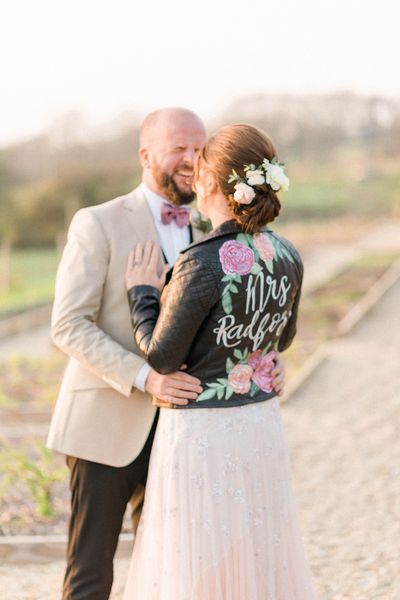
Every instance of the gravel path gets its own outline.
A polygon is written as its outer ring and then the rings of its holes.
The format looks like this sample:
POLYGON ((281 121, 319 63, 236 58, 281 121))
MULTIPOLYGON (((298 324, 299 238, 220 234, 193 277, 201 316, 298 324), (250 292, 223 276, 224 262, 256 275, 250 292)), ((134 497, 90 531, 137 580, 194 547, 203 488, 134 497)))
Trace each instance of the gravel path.
POLYGON ((400 282, 398 282, 348 337, 333 344, 328 359, 283 409, 291 451, 296 493, 300 510, 305 542, 316 579, 321 600, 400 600, 399 568, 400 564, 400 327, 400 282))
POLYGON ((28 330, 2 339, 0 339, 0 361, 5 360, 15 355, 20 356, 44 357, 54 352, 54 348, 50 334, 50 324, 46 324, 28 330))
MULTIPOLYGON (((0 594, 1 600, 58 600, 62 597, 60 593, 64 571, 64 562, 56 561, 49 564, 23 565, 0 565, 0 594)), ((123 591, 124 583, 127 575, 129 564, 129 559, 123 559, 118 561, 115 567, 115 575, 113 591, 110 600, 121 600, 123 591)))

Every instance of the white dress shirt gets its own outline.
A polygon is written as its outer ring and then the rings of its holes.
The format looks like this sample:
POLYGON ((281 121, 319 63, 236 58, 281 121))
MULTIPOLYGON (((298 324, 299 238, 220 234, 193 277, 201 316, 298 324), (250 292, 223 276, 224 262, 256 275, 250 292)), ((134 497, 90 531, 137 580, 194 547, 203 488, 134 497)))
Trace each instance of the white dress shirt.
POLYGON ((177 259, 181 250, 185 249, 190 244, 190 236, 189 227, 179 227, 174 219, 168 224, 163 224, 161 218, 161 206, 164 204, 170 204, 167 200, 152 191, 142 182, 141 187, 147 200, 153 216, 154 221, 158 234, 161 247, 168 261, 169 265, 173 266, 177 259))
MULTIPOLYGON (((168 224, 163 224, 161 218, 161 206, 168 201, 148 188, 143 182, 141 188, 143 192, 151 210, 159 239, 160 245, 170 266, 173 266, 177 259, 181 250, 185 249, 190 244, 190 232, 188 226, 183 227, 179 227, 174 219, 168 224)), ((147 363, 139 371, 134 380, 133 385, 138 389, 145 392, 145 386, 147 378, 151 368, 147 363)))

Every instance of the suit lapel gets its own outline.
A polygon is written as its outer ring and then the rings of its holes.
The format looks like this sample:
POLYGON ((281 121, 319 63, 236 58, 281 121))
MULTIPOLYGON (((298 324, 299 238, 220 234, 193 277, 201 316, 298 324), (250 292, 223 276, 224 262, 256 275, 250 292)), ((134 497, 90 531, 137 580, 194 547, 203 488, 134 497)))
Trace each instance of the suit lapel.
POLYGON ((124 208, 126 209, 127 217, 130 221, 135 231, 137 241, 142 241, 151 240, 157 243, 160 243, 150 208, 143 192, 139 186, 129 194, 128 194, 124 203, 124 208))
POLYGON ((124 203, 124 208, 126 212, 126 216, 129 220, 133 229, 134 233, 132 240, 132 248, 136 243, 151 240, 160 245, 161 251, 161 256, 158 267, 159 272, 163 271, 165 257, 162 249, 151 211, 144 194, 140 187, 138 187, 128 194, 124 203))

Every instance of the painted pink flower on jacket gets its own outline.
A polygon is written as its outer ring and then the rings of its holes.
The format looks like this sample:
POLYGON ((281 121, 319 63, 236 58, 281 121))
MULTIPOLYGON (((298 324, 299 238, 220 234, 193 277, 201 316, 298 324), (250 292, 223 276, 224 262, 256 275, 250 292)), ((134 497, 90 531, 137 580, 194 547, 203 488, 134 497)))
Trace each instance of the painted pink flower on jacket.
POLYGON ((247 361, 250 366, 255 370, 259 364, 262 357, 262 351, 259 349, 249 355, 247 361))
POLYGON ((274 259, 274 249, 270 241, 266 235, 261 234, 257 234, 253 236, 253 240, 254 244, 258 251, 260 256, 263 261, 268 262, 274 259))
POLYGON ((231 386, 235 393, 242 394, 248 393, 250 389, 251 385, 251 378, 253 374, 253 369, 249 365, 237 364, 232 369, 228 376, 228 384, 231 386))
POLYGON ((237 274, 240 275, 246 275, 250 272, 255 260, 254 253, 252 249, 235 240, 228 240, 220 247, 219 251, 220 261, 224 272, 229 275, 237 274))
MULTIPOLYGON (((254 383, 262 390, 268 393, 272 391, 272 383, 273 379, 270 372, 274 369, 275 364, 274 359, 276 355, 276 351, 272 351, 267 354, 259 358, 258 363, 255 369, 251 378, 254 383)), ((255 360, 254 358, 253 363, 254 365, 255 360)))

